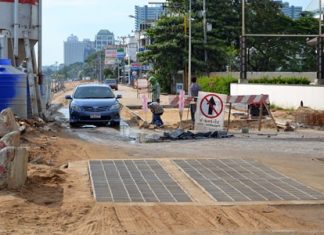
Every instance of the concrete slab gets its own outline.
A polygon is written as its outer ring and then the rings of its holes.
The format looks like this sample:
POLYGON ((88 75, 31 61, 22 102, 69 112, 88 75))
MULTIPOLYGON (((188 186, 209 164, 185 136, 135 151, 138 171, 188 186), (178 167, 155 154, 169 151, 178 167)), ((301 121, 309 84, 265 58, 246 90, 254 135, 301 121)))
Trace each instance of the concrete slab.
POLYGON ((98 202, 117 202, 121 203, 126 202, 165 202, 169 203, 182 202, 191 202, 191 199, 169 174, 161 166, 158 161, 154 160, 95 160, 89 162, 89 168, 91 179, 94 196, 98 202))
POLYGON ((254 160, 226 159, 201 159, 197 160, 174 160, 180 169, 207 193, 218 202, 232 203, 241 202, 276 202, 285 201, 289 202, 304 201, 320 201, 324 200, 324 195, 318 191, 282 174, 254 160))

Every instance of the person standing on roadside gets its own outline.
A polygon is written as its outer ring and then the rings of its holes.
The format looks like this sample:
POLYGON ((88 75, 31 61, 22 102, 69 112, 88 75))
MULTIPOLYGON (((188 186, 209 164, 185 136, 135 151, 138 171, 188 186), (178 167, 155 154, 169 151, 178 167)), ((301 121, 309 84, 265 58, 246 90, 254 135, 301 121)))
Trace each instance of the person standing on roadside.
POLYGON ((153 74, 148 80, 150 84, 151 88, 152 96, 152 102, 156 102, 160 103, 160 85, 157 79, 153 74))
POLYGON ((192 77, 191 82, 190 91, 190 95, 192 99, 190 103, 191 120, 192 120, 193 125, 194 127, 195 119, 195 114, 197 106, 197 104, 198 94, 200 90, 200 86, 197 83, 197 79, 196 77, 192 77))

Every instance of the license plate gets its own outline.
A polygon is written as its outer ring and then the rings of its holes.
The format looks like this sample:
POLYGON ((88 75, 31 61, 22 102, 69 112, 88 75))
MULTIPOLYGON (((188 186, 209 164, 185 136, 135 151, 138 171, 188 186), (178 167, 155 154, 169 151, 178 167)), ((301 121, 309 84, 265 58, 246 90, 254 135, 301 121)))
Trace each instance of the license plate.
POLYGON ((92 119, 97 119, 101 118, 101 115, 99 114, 91 114, 90 117, 92 119))

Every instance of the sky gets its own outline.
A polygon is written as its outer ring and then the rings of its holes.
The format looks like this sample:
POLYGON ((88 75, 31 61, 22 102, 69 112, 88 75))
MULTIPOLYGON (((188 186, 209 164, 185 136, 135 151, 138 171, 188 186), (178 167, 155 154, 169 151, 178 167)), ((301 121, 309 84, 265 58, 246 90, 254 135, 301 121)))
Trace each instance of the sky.
MULTIPOLYGON (((135 20, 127 16, 135 14, 135 5, 143 6, 148 4, 149 0, 43 0, 43 65, 52 65, 56 63, 63 63, 63 42, 72 34, 76 35, 80 40, 89 39, 93 41, 96 34, 102 29, 107 29, 115 34, 115 39, 118 36, 125 36, 131 33, 135 26, 135 20)), ((161 2, 161 0, 157 1, 154 2, 161 2)))
MULTIPOLYGON (((127 17, 130 15, 135 15, 135 5, 143 6, 148 4, 148 2, 163 2, 166 0, 43 0, 43 65, 52 65, 56 63, 63 63, 63 42, 72 34, 77 36, 79 40, 88 39, 94 41, 94 38, 100 29, 107 29, 114 33, 116 40, 118 36, 125 36, 131 33, 135 26, 134 18, 127 17)), ((318 0, 283 0, 289 2, 291 5, 307 7, 308 6, 312 7, 318 5, 318 0)), ((209 1, 218 1, 216 0, 206 0, 209 1)))

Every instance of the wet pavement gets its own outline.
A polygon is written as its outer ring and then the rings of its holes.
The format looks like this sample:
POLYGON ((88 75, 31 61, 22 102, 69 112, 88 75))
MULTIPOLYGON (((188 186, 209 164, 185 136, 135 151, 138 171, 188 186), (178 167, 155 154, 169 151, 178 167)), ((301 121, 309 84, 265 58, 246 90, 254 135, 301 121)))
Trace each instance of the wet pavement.
POLYGON ((67 107, 63 107, 58 110, 59 115, 56 117, 56 121, 60 122, 64 126, 68 129, 67 130, 76 135, 80 138, 91 142, 100 143, 104 144, 112 141, 125 141, 131 143, 142 143, 151 142, 155 139, 159 138, 160 134, 158 134, 154 131, 131 126, 122 119, 119 127, 101 126, 89 125, 85 125, 79 128, 70 128, 68 123, 69 117, 69 110, 67 107))
MULTIPOLYGON (((180 141, 181 147, 178 146, 178 141, 165 142, 163 145, 153 145, 154 151, 166 151, 167 148, 175 155, 182 154, 183 151, 193 153, 198 151, 197 144, 203 140, 205 148, 203 152, 206 157, 214 157, 216 151, 208 151, 214 148, 216 142, 219 155, 226 156, 229 148, 233 152, 233 147, 238 150, 238 155, 242 157, 239 149, 243 148, 247 151, 255 154, 259 152, 265 155, 269 153, 274 154, 277 152, 282 154, 307 155, 319 157, 323 155, 324 147, 323 149, 324 136, 324 132, 316 132, 309 130, 295 132, 285 132, 275 133, 272 131, 267 134, 253 133, 246 134, 238 133, 234 133, 234 138, 218 140, 213 139, 180 141)), ((70 128, 68 121, 68 108, 61 108, 59 111, 60 114, 55 118, 67 131, 84 140, 95 143, 108 144, 112 143, 124 146, 124 144, 132 144, 138 147, 140 143, 149 143, 160 142, 160 138, 163 134, 164 130, 155 130, 141 129, 136 126, 130 126, 124 121, 122 121, 120 127, 108 127, 85 126, 81 128, 70 128)), ((145 148, 149 148, 146 144, 145 148)))

